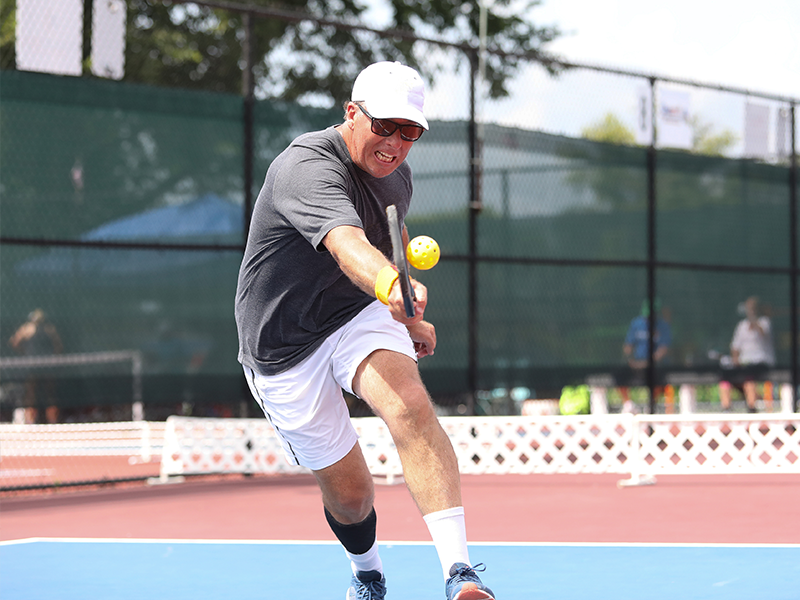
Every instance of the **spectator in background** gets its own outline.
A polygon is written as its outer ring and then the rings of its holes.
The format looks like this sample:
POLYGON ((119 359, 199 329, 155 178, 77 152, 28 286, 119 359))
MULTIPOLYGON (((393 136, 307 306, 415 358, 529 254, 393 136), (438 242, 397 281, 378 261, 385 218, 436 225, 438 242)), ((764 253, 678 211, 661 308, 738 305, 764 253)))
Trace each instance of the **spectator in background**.
MULTIPOLYGON (((63 349, 60 337, 54 325, 47 321, 46 315, 43 310, 37 308, 28 315, 28 321, 23 324, 19 328, 9 340, 10 346, 21 355, 29 357, 38 356, 48 356, 62 353, 63 349)), ((38 404, 41 400, 36 397, 39 392, 43 393, 43 400, 49 404, 46 413, 47 422, 54 423, 58 421, 58 408, 56 404, 54 380, 45 376, 37 376, 33 370, 28 377, 25 384, 24 407, 24 415, 25 423, 38 423, 38 404)))
MULTIPOLYGON (((642 304, 641 313, 631 320, 623 345, 623 352, 629 365, 634 372, 633 381, 644 383, 644 372, 648 365, 649 311, 649 303, 646 299, 642 304)), ((667 321, 659 314, 656 321, 653 343, 654 347, 653 358, 655 364, 661 363, 667 357, 672 341, 671 327, 667 321)), ((629 395, 629 390, 627 386, 619 387, 623 402, 622 409, 624 413, 634 412, 635 407, 629 395)), ((656 312, 661 313, 660 302, 657 298, 654 302, 656 312)), ((653 391, 657 397, 661 394, 661 388, 657 388, 653 391)))
MULTIPOLYGON (((744 380, 741 386, 749 413, 756 412, 756 380, 758 375, 762 375, 775 364, 775 356, 771 328, 771 322, 769 317, 763 314, 759 314, 759 299, 752 295, 743 304, 744 317, 736 326, 731 343, 731 357, 733 367, 741 367, 745 369, 744 380)), ((720 400, 723 411, 729 411, 731 402, 731 385, 730 381, 722 380, 719 385, 720 400)))

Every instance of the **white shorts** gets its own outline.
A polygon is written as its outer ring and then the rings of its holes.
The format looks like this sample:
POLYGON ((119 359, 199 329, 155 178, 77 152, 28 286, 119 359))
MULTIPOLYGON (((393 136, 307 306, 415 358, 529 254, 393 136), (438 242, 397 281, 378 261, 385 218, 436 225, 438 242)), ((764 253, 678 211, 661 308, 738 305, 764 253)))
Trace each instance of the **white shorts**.
POLYGON ((319 470, 334 464, 346 456, 357 442, 358 437, 349 417, 349 412, 341 389, 353 394, 353 379, 360 364, 374 351, 384 349, 404 354, 416 360, 414 348, 406 327, 393 319, 385 306, 377 300, 328 337, 318 349, 299 364, 280 374, 269 376, 260 375, 248 367, 244 367, 245 376, 251 391, 278 435, 288 460, 291 464, 304 466, 312 470, 319 470))

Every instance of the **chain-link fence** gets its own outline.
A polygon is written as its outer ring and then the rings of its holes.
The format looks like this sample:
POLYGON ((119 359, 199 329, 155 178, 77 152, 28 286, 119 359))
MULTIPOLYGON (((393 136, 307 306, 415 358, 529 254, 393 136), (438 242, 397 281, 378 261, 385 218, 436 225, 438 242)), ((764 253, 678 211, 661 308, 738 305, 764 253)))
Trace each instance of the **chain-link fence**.
MULTIPOLYGON (((523 399, 559 397, 561 388, 601 375, 614 385, 660 387, 675 373, 739 376, 722 372, 744 299, 758 295, 762 314, 770 318, 776 359, 765 379, 797 385, 797 100, 590 66, 524 60, 505 97, 491 100, 477 75, 479 49, 288 12, 219 2, 173 3, 139 0, 19 0, 2 4, 3 32, 13 18, 15 34, 0 41, 0 188, 1 418, 9 421, 15 409, 57 407, 50 417, 59 420, 129 419, 133 397, 130 366, 102 360, 107 353, 125 351, 141 357, 140 396, 148 420, 172 414, 239 415, 251 404, 239 367, 232 301, 251 207, 269 163, 297 134, 339 123, 342 103, 365 58, 396 58, 401 47, 430 78, 426 109, 432 127, 409 154, 416 190, 407 223, 412 234, 432 235, 442 247, 442 261, 433 271, 416 274, 429 288, 428 318, 437 326, 439 346, 420 366, 432 394, 443 407, 478 412, 515 411, 523 399), (657 333, 662 318, 672 330, 666 359, 654 361, 655 343, 643 371, 631 371, 622 350, 632 318, 645 312, 644 329, 657 333), (37 308, 58 333, 58 343, 42 333, 27 343, 8 343, 37 308), (81 364, 22 366, 13 360, 22 351, 32 355, 81 355, 81 364), (296 51, 298 38, 317 43, 319 55, 296 51), (201 45, 197 36, 214 32, 214 44, 201 45), (329 52, 335 38, 349 54, 329 52), (310 72, 317 88, 302 83, 310 72)), ((659 411, 658 395, 643 399, 659 411)))

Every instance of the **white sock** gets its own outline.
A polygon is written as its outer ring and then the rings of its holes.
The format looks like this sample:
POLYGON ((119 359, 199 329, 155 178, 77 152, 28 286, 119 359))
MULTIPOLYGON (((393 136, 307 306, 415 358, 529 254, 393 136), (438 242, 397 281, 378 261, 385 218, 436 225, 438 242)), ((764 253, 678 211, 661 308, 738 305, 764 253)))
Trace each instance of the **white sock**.
POLYGON ((449 579, 449 570, 454 563, 459 562, 471 565, 468 552, 466 534, 464 507, 456 507, 427 514, 423 517, 427 525, 440 560, 445 580, 449 579))
POLYGON ((346 555, 350 559, 352 569, 354 574, 359 571, 378 571, 383 574, 382 562, 379 553, 378 543, 375 541, 372 547, 365 554, 353 554, 345 550, 346 555))

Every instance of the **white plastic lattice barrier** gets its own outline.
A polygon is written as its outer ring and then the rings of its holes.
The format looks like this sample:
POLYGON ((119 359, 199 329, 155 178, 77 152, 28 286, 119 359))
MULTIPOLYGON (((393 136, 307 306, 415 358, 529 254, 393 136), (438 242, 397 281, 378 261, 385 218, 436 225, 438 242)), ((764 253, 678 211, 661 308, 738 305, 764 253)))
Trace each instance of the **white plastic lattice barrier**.
POLYGON ((460 471, 465 474, 595 473, 627 473, 625 464, 630 458, 630 440, 633 421, 633 416, 587 415, 582 416, 496 417, 475 418, 469 417, 453 417, 440 419, 453 444, 459 461, 460 471))
POLYGON ((631 465, 631 479, 620 483, 627 485, 650 483, 656 474, 769 473, 800 473, 800 414, 778 415, 747 415, 735 416, 721 415, 688 416, 654 416, 644 415, 636 417, 637 427, 633 437, 634 461, 631 465))
POLYGON ((308 470, 288 463, 285 458, 278 438, 269 422, 264 418, 242 419, 226 419, 172 416, 167 419, 161 463, 160 479, 166 481, 170 477, 191 474, 240 473, 283 473, 308 472, 308 470))
POLYGON ((354 418, 352 422, 359 436, 360 445, 369 469, 374 477, 385 477, 387 483, 391 484, 398 478, 402 478, 403 470, 399 456, 388 428, 381 419, 374 417, 354 418))
MULTIPOLYGON (((461 472, 465 474, 597 473, 630 473, 632 477, 622 485, 651 483, 658 473, 800 473, 800 415, 746 415, 660 416, 616 414, 603 415, 516 417, 445 417, 440 420, 456 451, 461 472)), ((308 471, 287 464, 274 431, 265 419, 211 419, 184 417, 169 417, 161 466, 161 478, 192 473, 283 473, 308 471)), ((387 426, 377 417, 353 419, 368 466, 374 476, 386 477, 389 482, 402 475, 402 466, 387 426)))

